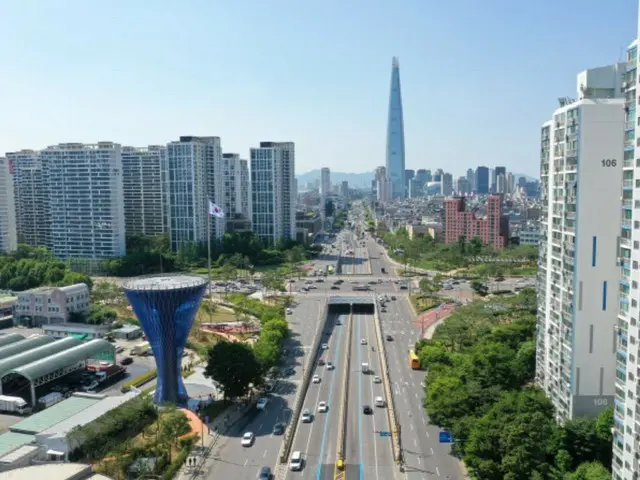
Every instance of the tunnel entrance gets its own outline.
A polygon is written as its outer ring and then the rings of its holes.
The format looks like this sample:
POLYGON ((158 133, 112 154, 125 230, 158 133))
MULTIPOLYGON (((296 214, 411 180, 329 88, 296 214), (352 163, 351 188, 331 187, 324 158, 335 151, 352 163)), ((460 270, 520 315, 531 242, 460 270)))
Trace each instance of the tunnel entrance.
POLYGON ((358 304, 352 304, 352 307, 351 312, 355 314, 369 314, 373 315, 374 313, 374 305, 373 303, 369 303, 365 304, 360 303, 358 304))
POLYGON ((339 297, 333 297, 329 299, 328 311, 329 313, 340 314, 374 314, 375 308, 374 299, 369 297, 351 297, 347 298, 339 297))
POLYGON ((347 303, 343 303, 345 304, 332 304, 328 306, 328 310, 330 314, 347 314, 351 313, 351 305, 347 303))

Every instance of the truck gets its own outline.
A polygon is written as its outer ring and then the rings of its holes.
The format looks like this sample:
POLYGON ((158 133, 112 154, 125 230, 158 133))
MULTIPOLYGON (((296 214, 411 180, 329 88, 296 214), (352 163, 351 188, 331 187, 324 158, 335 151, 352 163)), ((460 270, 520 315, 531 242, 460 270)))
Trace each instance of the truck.
POLYGON ((11 413, 21 415, 27 415, 33 412, 31 408, 23 398, 14 396, 0 395, 0 412, 11 413))
POLYGON ((146 353, 150 348, 150 346, 149 342, 144 342, 134 346, 131 350, 131 355, 142 355, 146 353))
POLYGON ((118 378, 124 375, 126 371, 126 368, 118 365, 112 364, 105 368, 100 370, 96 374, 97 381, 101 384, 113 379, 118 378))
POLYGON ((38 403, 42 405, 44 408, 48 408, 64 400, 64 395, 59 392, 52 392, 38 399, 38 403))

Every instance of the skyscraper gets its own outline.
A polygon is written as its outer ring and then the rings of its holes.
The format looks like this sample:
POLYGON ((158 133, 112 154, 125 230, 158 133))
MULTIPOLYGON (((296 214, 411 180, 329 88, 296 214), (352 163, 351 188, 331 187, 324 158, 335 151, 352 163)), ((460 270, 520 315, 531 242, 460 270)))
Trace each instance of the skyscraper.
POLYGON ((489 169, 483 166, 479 166, 476 170, 475 179, 475 190, 477 194, 485 195, 489 193, 489 169))
POLYGON ((331 184, 330 169, 327 167, 323 167, 321 170, 320 193, 323 199, 326 199, 331 193, 331 184))
POLYGON ((9 252, 17 249, 16 220, 13 181, 13 164, 11 160, 4 158, 0 158, 0 252, 9 252))
POLYGON ((405 183, 404 179, 405 171, 405 150, 403 116, 401 90, 398 57, 393 57, 390 89, 388 119, 386 153, 386 169, 387 175, 391 183, 391 198, 405 198, 405 183))

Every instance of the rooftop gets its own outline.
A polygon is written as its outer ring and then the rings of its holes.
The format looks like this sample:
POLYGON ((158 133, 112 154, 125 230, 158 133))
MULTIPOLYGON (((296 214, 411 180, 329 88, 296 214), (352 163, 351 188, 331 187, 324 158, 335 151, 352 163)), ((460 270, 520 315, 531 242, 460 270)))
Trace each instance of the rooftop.
MULTIPOLYGON (((11 464, 16 461, 20 459, 24 456, 29 454, 41 448, 41 446, 35 445, 26 444, 13 450, 5 455, 0 456, 0 464, 11 464)), ((24 435, 30 437, 30 435, 24 435)), ((18 435, 23 435, 21 434, 15 434, 18 435)))
POLYGON ((101 401, 99 398, 93 398, 77 396, 74 395, 69 398, 27 418, 11 426, 10 429, 11 433, 24 433, 35 434, 43 432, 51 427, 64 421, 101 401))
POLYGON ((59 324, 43 325, 43 330, 66 331, 88 331, 92 332, 97 331, 109 331, 109 325, 86 324, 78 323, 57 323, 59 324))
POLYGON ((35 478, 45 478, 48 480, 80 480, 84 479, 89 480, 101 480, 110 478, 102 475, 98 475, 92 474, 92 470, 90 465, 77 463, 45 463, 47 464, 29 466, 16 469, 4 473, 3 479, 10 480, 32 480, 35 478))
POLYGON ((160 276, 142 277, 130 280, 123 284, 123 288, 126 290, 167 290, 201 286, 207 283, 207 279, 203 277, 191 275, 172 275, 170 276, 160 276))
POLYGON ((0 457, 5 455, 24 445, 28 444, 34 441, 36 439, 33 435, 11 432, 7 432, 0 435, 0 457))

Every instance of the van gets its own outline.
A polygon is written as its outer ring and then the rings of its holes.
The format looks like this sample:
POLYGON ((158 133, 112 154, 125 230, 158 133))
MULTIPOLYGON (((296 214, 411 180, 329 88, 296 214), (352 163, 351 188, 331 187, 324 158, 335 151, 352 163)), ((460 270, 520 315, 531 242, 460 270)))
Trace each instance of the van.
POLYGON ((380 396, 379 396, 375 398, 375 403, 376 407, 385 407, 385 400, 380 396))
POLYGON ((291 457, 290 462, 290 470, 293 471, 298 471, 302 470, 303 462, 302 455, 300 451, 294 451, 291 457))

